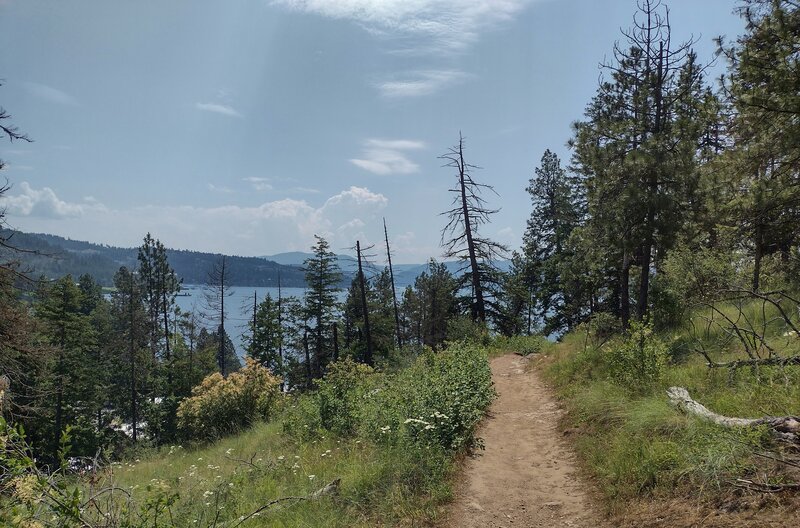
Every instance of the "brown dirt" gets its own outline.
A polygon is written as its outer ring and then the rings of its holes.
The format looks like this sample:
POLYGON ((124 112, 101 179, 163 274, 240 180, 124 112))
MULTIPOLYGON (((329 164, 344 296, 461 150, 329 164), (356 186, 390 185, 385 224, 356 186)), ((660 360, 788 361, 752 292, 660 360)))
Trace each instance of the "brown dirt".
POLYGON ((485 445, 485 450, 477 452, 464 462, 464 478, 458 487, 447 523, 454 528, 547 527, 597 527, 599 516, 591 505, 587 486, 578 476, 574 455, 557 426, 563 411, 534 370, 526 368, 527 360, 515 355, 506 355, 492 360, 493 381, 498 395, 478 433, 485 445))

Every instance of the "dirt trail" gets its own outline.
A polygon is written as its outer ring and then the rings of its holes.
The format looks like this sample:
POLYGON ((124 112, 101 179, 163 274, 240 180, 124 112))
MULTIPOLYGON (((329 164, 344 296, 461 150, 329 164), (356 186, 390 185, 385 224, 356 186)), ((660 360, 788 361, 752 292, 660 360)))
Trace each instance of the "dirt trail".
POLYGON ((479 451, 465 462, 463 480, 458 488, 447 524, 453 528, 546 527, 597 527, 599 516, 593 512, 584 483, 577 477, 574 456, 557 427, 562 411, 535 371, 526 371, 526 360, 516 355, 508 355, 492 360, 493 379, 498 395, 478 433, 485 443, 485 451, 479 451))

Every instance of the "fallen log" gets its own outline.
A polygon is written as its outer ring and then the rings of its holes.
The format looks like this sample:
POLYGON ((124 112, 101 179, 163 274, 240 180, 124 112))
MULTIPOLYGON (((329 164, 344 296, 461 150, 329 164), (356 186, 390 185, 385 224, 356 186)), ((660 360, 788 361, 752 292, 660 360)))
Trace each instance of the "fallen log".
POLYGON ((667 391, 671 404, 683 411, 719 425, 732 428, 741 427, 755 427, 763 425, 767 426, 775 436, 784 441, 794 443, 800 443, 800 417, 796 416, 749 418, 727 417, 713 412, 690 397, 688 390, 682 387, 670 387, 667 391))

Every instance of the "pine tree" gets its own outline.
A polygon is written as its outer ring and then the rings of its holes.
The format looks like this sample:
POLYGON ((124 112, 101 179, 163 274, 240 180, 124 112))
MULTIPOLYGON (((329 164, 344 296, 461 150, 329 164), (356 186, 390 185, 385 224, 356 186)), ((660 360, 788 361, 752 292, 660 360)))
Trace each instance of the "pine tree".
POLYGON ((283 330, 280 319, 278 303, 267 293, 263 300, 258 304, 254 318, 249 323, 250 334, 245 337, 247 354, 279 376, 283 376, 284 372, 283 363, 280 351, 280 345, 283 339, 283 330))
POLYGON ((440 347, 446 339, 448 322, 458 315, 458 304, 457 293, 459 286, 458 282, 448 270, 445 264, 437 262, 431 259, 426 270, 417 277, 413 288, 407 288, 404 294, 402 309, 403 317, 407 322, 410 331, 406 341, 415 341, 420 345, 425 345, 435 348, 440 347))
POLYGON ((115 290, 112 295, 111 310, 121 355, 117 360, 120 375, 115 377, 117 388, 115 395, 123 414, 131 421, 131 435, 134 442, 138 440, 141 415, 140 394, 148 374, 149 359, 144 352, 149 342, 148 315, 145 308, 143 289, 136 274, 122 266, 115 275, 114 280, 115 290))
POLYGON ((570 234, 579 225, 582 218, 580 190, 562 167, 559 158, 547 149, 542 157, 540 166, 535 169, 535 177, 531 179, 526 191, 530 194, 533 208, 527 223, 527 227, 523 240, 524 259, 518 258, 515 264, 517 273, 525 273, 528 292, 535 292, 532 309, 536 316, 545 322, 544 333, 561 332, 571 327, 573 322, 564 309, 564 305, 569 303, 569 299, 565 299, 560 273, 560 263, 568 256, 565 252, 570 234))
POLYGON ((53 410, 53 427, 51 433, 51 452, 55 457, 59 444, 61 434, 66 426, 88 416, 88 422, 94 414, 94 406, 85 406, 91 398, 91 383, 87 381, 91 374, 92 366, 89 361, 89 351, 94 345, 96 337, 87 316, 81 312, 82 294, 71 276, 67 275, 51 284, 44 285, 37 294, 36 315, 44 323, 44 333, 47 340, 56 351, 51 380, 54 395, 53 410))
POLYGON ((322 237, 315 235, 316 242, 312 249, 313 256, 305 260, 303 267, 307 287, 304 297, 305 318, 310 325, 311 341, 310 347, 313 351, 313 364, 306 365, 310 369, 313 377, 321 377, 332 355, 332 325, 335 321, 337 302, 337 295, 342 275, 336 260, 336 255, 330 250, 328 242, 322 237))

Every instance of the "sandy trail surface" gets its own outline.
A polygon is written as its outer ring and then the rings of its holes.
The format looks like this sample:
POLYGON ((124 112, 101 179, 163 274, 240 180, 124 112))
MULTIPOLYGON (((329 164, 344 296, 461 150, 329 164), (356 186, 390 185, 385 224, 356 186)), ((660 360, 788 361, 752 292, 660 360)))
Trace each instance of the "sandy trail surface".
POLYGON ((498 396, 478 432, 486 448, 465 461, 463 477, 456 491, 456 497, 446 524, 454 528, 541 527, 597 527, 601 518, 592 508, 586 484, 578 476, 575 464, 575 456, 558 428, 558 421, 563 412, 536 372, 526 368, 526 359, 515 355, 507 355, 491 360, 493 379, 498 396))

